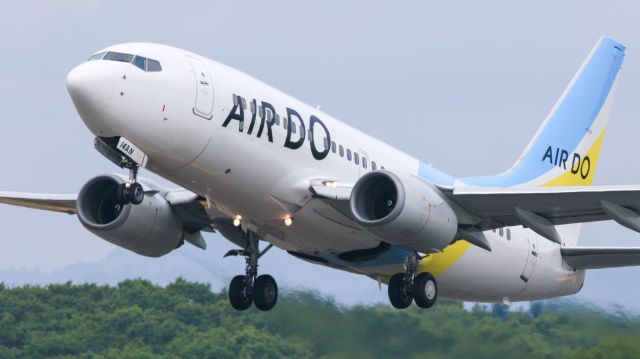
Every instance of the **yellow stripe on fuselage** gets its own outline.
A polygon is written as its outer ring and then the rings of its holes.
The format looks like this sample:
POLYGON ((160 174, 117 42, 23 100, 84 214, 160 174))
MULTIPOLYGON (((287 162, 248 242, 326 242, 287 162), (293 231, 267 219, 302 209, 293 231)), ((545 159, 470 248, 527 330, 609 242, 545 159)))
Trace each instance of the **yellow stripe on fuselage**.
POLYGON ((418 272, 429 272, 436 276, 437 276, 445 271, 461 258, 471 245, 469 242, 463 240, 459 240, 443 249, 443 252, 431 254, 422 260, 419 265, 418 272))

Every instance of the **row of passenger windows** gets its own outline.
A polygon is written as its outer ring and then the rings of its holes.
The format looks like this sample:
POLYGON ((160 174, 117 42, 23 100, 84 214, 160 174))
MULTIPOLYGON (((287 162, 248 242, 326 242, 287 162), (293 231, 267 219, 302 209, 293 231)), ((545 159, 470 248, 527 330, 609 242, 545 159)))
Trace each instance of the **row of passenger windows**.
MULTIPOLYGON (((501 227, 502 228, 498 228, 497 233, 503 238, 506 232, 506 236, 507 240, 511 240, 511 232, 509 228, 505 228, 501 227)), ((493 232, 496 233, 496 229, 492 229, 493 232)))
MULTIPOLYGON (((348 161, 352 161, 357 165, 361 165, 365 169, 369 169, 369 161, 366 157, 362 156, 357 152, 337 144, 332 140, 330 145, 326 136, 323 140, 325 148, 330 148, 331 152, 345 158, 345 154, 348 161)), ((282 126, 285 130, 291 125, 291 133, 296 134, 298 130, 298 125, 294 122, 289 122, 285 116, 281 118, 279 114, 275 113, 275 126, 282 126)), ((242 106, 243 110, 247 110, 248 109, 246 98, 233 94, 233 104, 236 105, 242 106)), ((264 115, 264 108, 258 105, 256 110, 256 103, 252 100, 249 106, 252 114, 257 112, 258 115, 261 119, 264 115)), ((268 108, 266 122, 273 120, 273 114, 268 108)), ((371 170, 378 170, 378 165, 375 161, 371 161, 370 164, 371 170)), ((308 141, 311 141, 312 135, 311 130, 307 129, 307 136, 308 141)), ((385 169, 385 167, 381 165, 380 169, 385 169)))
POLYGON ((114 52, 101 52, 90 57, 88 61, 97 60, 105 60, 122 62, 131 63, 137 67, 144 71, 151 72, 157 72, 162 71, 159 61, 151 59, 136 55, 114 52))

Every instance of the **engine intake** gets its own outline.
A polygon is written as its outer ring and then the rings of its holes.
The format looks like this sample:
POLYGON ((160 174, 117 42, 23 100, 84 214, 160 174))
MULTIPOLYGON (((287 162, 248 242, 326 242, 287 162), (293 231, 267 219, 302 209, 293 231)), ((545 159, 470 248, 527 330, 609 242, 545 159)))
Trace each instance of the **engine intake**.
MULTIPOLYGON (((168 253, 179 246, 183 238, 183 227, 180 219, 175 216, 170 206, 158 191, 149 192, 142 203, 138 205, 118 203, 116 193, 118 186, 124 183, 124 179, 116 175, 101 175, 90 180, 83 186, 78 195, 76 206, 78 217, 83 226, 99 237, 111 243, 148 257, 158 257, 168 253)), ((141 182, 146 193, 151 189, 142 179, 141 182)))
POLYGON ((350 209, 353 217, 363 230, 387 242, 420 252, 432 252, 441 250, 452 242, 455 238, 458 223, 456 215, 437 189, 416 177, 405 173, 396 173, 386 170, 369 172, 359 179, 352 191, 350 201, 350 209))

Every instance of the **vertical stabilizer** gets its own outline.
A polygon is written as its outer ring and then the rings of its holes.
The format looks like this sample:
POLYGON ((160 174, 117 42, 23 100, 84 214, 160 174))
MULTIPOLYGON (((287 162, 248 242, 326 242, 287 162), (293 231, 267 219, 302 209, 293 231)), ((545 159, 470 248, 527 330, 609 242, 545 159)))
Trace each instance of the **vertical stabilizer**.
MULTIPOLYGON (((551 186, 588 186, 592 184, 609 118, 619 71, 623 62, 625 47, 609 37, 602 37, 594 47, 521 155, 511 168, 502 174, 494 176, 463 178, 459 180, 466 185, 488 187, 508 187, 525 188, 551 186)), ((568 246, 577 244, 582 224, 574 224, 555 227, 568 246)))

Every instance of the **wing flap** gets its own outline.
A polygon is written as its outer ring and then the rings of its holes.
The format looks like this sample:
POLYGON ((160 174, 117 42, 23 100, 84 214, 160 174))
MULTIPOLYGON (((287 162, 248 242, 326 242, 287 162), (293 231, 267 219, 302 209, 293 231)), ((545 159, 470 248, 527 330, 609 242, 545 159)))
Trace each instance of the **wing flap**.
POLYGON ((516 208, 520 208, 548 219, 552 224, 557 225, 607 220, 615 218, 603 208, 602 201, 612 203, 635 212, 640 212, 640 186, 604 186, 582 187, 543 187, 527 189, 470 187, 466 186, 455 186, 450 195, 455 202, 466 210, 484 219, 492 219, 498 223, 492 224, 488 222, 483 223, 482 228, 490 228, 498 226, 523 224, 517 213, 516 208))
POLYGON ((564 261, 575 269, 595 269, 610 268, 632 266, 640 266, 640 248, 618 248, 596 247, 562 247, 561 251, 564 261))

